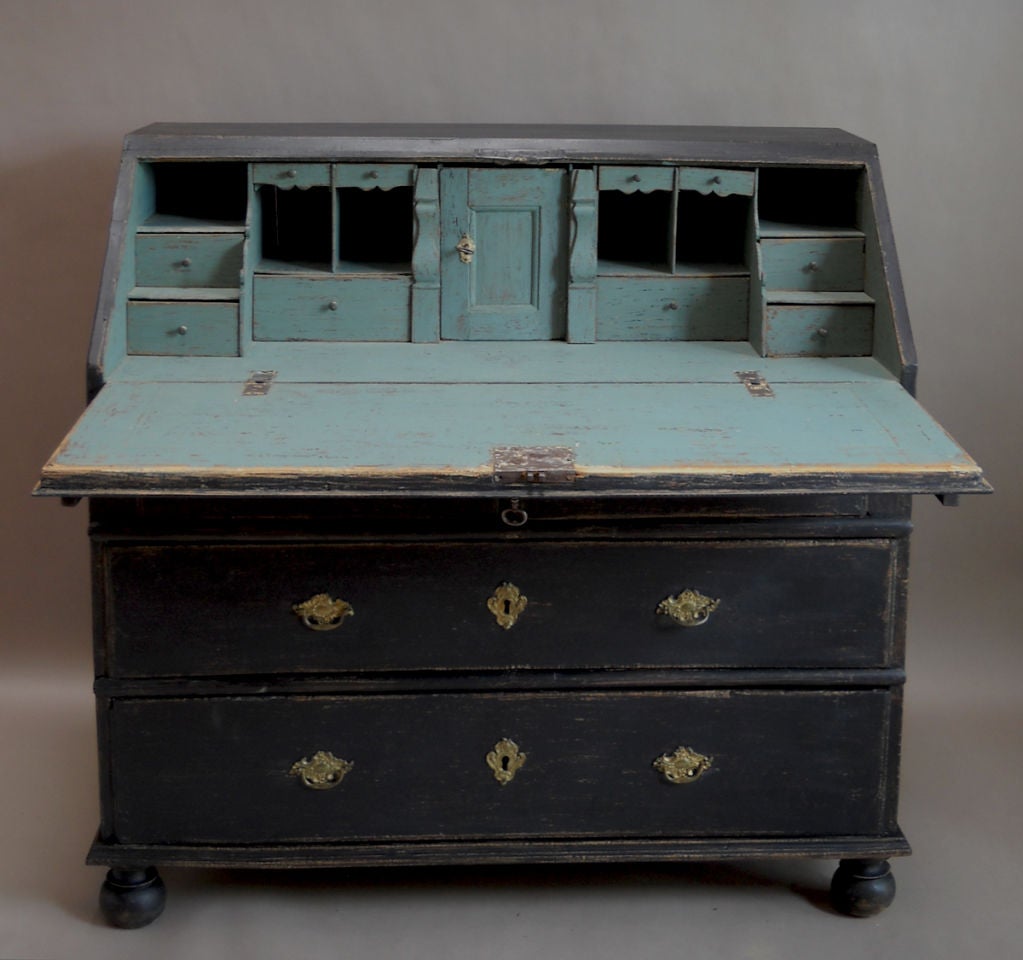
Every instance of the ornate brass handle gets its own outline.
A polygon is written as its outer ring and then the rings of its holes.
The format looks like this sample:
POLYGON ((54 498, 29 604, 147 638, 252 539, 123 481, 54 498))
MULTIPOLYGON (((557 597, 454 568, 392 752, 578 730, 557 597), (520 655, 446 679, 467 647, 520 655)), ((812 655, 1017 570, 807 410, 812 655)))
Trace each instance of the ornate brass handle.
POLYGON ((653 767, 661 773, 671 784, 684 784, 691 783, 703 776, 711 767, 713 759, 684 746, 680 746, 671 754, 665 754, 653 761, 653 767))
POLYGON ((674 622, 686 627, 698 626, 706 623, 710 616, 719 606, 720 600, 707 597, 694 590, 686 589, 675 596, 667 598, 659 603, 656 613, 668 615, 674 622))
POLYGON ((339 758, 327 751, 318 751, 311 759, 303 758, 292 765, 288 775, 298 776, 305 787, 316 790, 332 789, 340 784, 345 776, 354 767, 353 763, 339 758))
POLYGON ((342 625, 346 617, 354 616, 354 610, 350 604, 340 599, 334 599, 328 594, 322 593, 292 607, 294 613, 299 616, 304 626, 312 630, 325 631, 336 629, 342 625))
POLYGON ((467 264, 472 262, 476 247, 474 240, 467 234, 463 234, 455 248, 459 255, 461 262, 467 264))
POLYGON ((498 742, 486 756, 486 761, 498 783, 503 786, 509 783, 527 759, 526 754, 522 753, 516 743, 508 738, 504 738, 498 742))

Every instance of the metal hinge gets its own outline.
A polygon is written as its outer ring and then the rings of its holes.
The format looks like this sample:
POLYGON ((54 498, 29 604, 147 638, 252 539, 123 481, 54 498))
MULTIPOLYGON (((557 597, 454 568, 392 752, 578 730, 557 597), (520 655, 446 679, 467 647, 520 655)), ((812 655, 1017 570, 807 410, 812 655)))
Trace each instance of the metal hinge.
POLYGON ((506 484, 526 484, 569 483, 574 481, 576 477, 574 454, 572 448, 561 446, 540 446, 534 447, 512 446, 494 447, 492 453, 493 475, 495 482, 506 484))
POLYGON ((243 386, 243 396, 262 396, 267 394, 276 375, 276 371, 270 370, 253 371, 243 386))
POLYGON ((737 378, 744 384, 751 395, 758 397, 774 397, 774 393, 771 387, 762 374, 756 371, 736 371, 737 378))

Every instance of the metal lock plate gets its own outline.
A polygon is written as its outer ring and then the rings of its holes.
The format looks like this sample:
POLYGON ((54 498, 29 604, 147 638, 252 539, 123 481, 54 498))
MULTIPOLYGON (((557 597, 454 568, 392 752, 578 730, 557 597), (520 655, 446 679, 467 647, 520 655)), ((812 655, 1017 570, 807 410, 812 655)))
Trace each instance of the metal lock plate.
POLYGON ((561 446, 541 446, 533 447, 511 446, 498 446, 492 450, 493 475, 495 482, 505 484, 528 484, 571 483, 576 479, 575 458, 573 448, 561 446))

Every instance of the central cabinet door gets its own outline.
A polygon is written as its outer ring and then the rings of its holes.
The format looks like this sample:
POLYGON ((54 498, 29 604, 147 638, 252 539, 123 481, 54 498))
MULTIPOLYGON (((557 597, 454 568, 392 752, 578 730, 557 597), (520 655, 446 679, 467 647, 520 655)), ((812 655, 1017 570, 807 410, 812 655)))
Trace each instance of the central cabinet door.
POLYGON ((568 172, 560 169, 488 169, 454 168, 441 170, 442 244, 442 339, 546 340, 564 338, 566 318, 567 216, 568 172))

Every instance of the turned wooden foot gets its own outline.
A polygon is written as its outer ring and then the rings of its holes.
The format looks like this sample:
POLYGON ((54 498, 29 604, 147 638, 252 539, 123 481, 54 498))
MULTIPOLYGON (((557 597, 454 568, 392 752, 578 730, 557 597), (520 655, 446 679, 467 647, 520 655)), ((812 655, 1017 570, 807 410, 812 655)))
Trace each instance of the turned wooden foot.
POLYGON ((166 898, 165 886, 155 867, 135 869, 110 869, 100 891, 100 908, 105 918, 112 926, 129 929, 142 927, 152 922, 163 912, 166 898))
POLYGON ((833 877, 831 888, 831 901, 835 909, 850 916, 865 917, 876 915, 892 903, 896 890, 895 880, 891 873, 888 861, 877 860, 843 859, 833 877))

